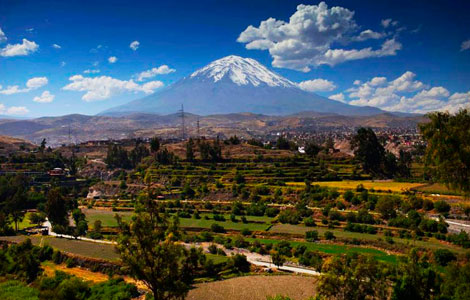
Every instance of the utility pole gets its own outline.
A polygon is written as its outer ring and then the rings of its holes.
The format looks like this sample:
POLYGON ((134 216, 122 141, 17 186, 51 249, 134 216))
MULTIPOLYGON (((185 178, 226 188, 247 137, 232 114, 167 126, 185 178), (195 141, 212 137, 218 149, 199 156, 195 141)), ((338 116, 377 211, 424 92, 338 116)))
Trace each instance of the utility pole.
POLYGON ((185 140, 185 122, 184 118, 185 118, 184 112, 184 108, 183 104, 181 104, 181 108, 180 113, 181 111, 182 127, 181 131, 182 133, 182 140, 185 140))
POLYGON ((200 126, 199 117, 198 115, 197 122, 197 137, 200 138, 200 126))

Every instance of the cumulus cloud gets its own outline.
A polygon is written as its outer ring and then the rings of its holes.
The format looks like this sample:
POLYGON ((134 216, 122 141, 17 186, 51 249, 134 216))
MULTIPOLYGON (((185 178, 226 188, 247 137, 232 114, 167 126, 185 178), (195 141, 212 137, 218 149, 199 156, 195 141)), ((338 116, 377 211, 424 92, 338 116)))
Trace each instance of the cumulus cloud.
POLYGON ((18 85, 8 86, 4 89, 0 86, 0 94, 7 95, 17 94, 20 93, 25 93, 42 87, 48 84, 48 80, 47 77, 36 77, 29 79, 26 83, 26 87, 21 89, 18 85))
POLYGON ((26 86, 30 89, 36 89, 44 86, 48 84, 48 78, 46 77, 34 77, 36 78, 32 78, 27 81, 26 86))
POLYGON ((6 36, 0 27, 0 43, 3 43, 7 41, 7 37, 6 36))
POLYGON ((171 68, 166 65, 162 65, 157 68, 155 67, 151 69, 144 71, 140 73, 135 77, 137 77, 137 81, 143 81, 149 78, 152 78, 158 75, 168 74, 176 71, 176 70, 171 68))
POLYGON ((135 51, 139 48, 140 44, 140 42, 138 41, 134 41, 130 43, 129 47, 134 51, 135 51))
POLYGON ((328 97, 330 99, 341 102, 346 103, 344 94, 342 93, 337 93, 339 94, 335 94, 328 97))
POLYGON ((370 39, 378 39, 385 38, 385 34, 376 32, 370 29, 363 30, 359 33, 359 28, 354 19, 354 12, 342 7, 328 7, 326 3, 322 2, 317 5, 298 5, 297 10, 290 18, 288 22, 272 18, 262 21, 258 27, 250 25, 239 35, 237 41, 245 44, 246 49, 268 50, 273 59, 272 65, 276 67, 287 68, 306 72, 310 71, 311 66, 315 67, 324 64, 333 66, 346 61, 375 57, 379 57, 395 55, 403 46, 394 38, 384 41, 379 48, 346 49, 333 47, 370 39))
POLYGON ((5 115, 23 115, 29 112, 29 111, 26 107, 22 106, 15 106, 7 107, 3 104, 0 103, 0 114, 5 115))
POLYGON ((37 96, 33 98, 34 103, 35 102, 44 103, 49 103, 53 101, 55 97, 56 96, 52 94, 48 91, 44 91, 40 96, 37 96))
POLYGON ((108 58, 108 62, 112 64, 113 64, 118 61, 117 57, 113 56, 112 56, 108 58))
POLYGON ((155 89, 163 86, 164 84, 159 81, 154 81, 148 82, 144 85, 140 85, 132 80, 129 81, 116 79, 108 76, 102 76, 90 78, 91 77, 84 77, 81 75, 74 75, 68 79, 72 82, 62 88, 65 90, 72 91, 86 92, 82 97, 83 100, 88 102, 108 99, 113 96, 126 92, 134 92, 132 93, 142 92, 148 94, 153 93, 155 89))
POLYGON ((88 70, 84 70, 83 73, 88 74, 95 74, 100 73, 100 70, 98 69, 86 69, 88 70))
POLYGON ((316 79, 304 81, 299 83, 298 86, 303 90, 311 92, 324 91, 332 91, 336 89, 336 85, 331 81, 319 78, 320 79, 316 79))
POLYGON ((52 44, 52 47, 56 49, 61 49, 62 47, 60 45, 56 44, 52 44))
POLYGON ((412 72, 408 71, 393 80, 389 80, 385 77, 375 77, 363 83, 355 82, 355 86, 347 90, 349 101, 338 94, 328 97, 331 99, 342 99, 352 105, 377 107, 387 111, 398 111, 414 113, 425 113, 433 111, 448 111, 453 113, 462 108, 470 108, 470 92, 466 93, 457 93, 451 94, 449 90, 441 86, 431 87, 416 79, 416 74, 412 72))
POLYGON ((461 50, 459 51, 464 51, 470 49, 470 39, 468 40, 467 40, 463 42, 462 42, 461 46, 461 50))
POLYGON ((34 41, 28 41, 27 39, 23 39, 21 44, 7 44, 4 48, 0 50, 0 56, 7 57, 22 56, 26 56, 32 53, 36 52, 39 47, 34 41))

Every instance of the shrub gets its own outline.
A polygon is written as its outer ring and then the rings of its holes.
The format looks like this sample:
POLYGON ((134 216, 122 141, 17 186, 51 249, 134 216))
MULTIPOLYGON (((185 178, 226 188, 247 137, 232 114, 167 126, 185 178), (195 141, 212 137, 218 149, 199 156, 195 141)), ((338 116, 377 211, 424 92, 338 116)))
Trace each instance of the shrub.
POLYGON ((217 254, 217 249, 218 249, 216 245, 215 244, 211 244, 208 248, 209 253, 213 254, 217 254))
POLYGON ((224 227, 216 223, 213 223, 211 226, 211 231, 215 232, 216 233, 225 233, 225 231, 224 227))
POLYGON ((305 234, 307 242, 308 241, 314 241, 318 240, 319 236, 318 231, 314 230, 312 231, 307 231, 305 234))
POLYGON ((442 266, 446 266, 452 261, 456 260, 456 257, 454 253, 447 249, 438 249, 434 251, 434 258, 435 262, 442 266))
POLYGON ((308 218, 304 218, 304 222, 305 226, 310 227, 315 227, 316 225, 316 224, 312 217, 306 217, 308 218))
POLYGON ((252 234, 252 233, 248 228, 244 228, 241 230, 241 234, 244 236, 248 236, 252 234))
POLYGON ((333 233, 334 232, 328 231, 327 230, 324 234, 324 238, 327 240, 332 240, 336 238, 333 233))
POLYGON ((444 214, 449 212, 450 210, 450 206, 447 202, 443 200, 439 200, 439 201, 434 202, 434 208, 435 208, 437 212, 444 214))

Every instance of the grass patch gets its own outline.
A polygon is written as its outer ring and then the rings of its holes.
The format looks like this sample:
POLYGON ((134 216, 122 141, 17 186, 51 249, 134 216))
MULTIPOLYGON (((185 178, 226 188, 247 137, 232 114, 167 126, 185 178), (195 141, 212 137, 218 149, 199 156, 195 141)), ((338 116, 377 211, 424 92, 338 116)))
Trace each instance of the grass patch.
POLYGON ((33 288, 27 286, 23 283, 19 281, 14 281, 13 280, 0 283, 0 299, 5 300, 35 300, 39 299, 39 291, 33 288))

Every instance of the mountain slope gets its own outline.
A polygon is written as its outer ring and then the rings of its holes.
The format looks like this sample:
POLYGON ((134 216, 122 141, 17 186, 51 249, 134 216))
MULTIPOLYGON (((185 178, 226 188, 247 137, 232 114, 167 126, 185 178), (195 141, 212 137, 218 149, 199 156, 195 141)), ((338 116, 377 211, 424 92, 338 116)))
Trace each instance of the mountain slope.
POLYGON ((369 107, 363 107, 353 106, 329 99, 301 90, 296 84, 269 70, 255 60, 231 55, 215 61, 193 73, 189 76, 147 97, 133 101, 127 104, 110 109, 101 113, 103 115, 120 115, 135 112, 141 112, 163 114, 169 114, 177 112, 183 103, 185 111, 201 115, 238 113, 245 112, 270 115, 287 115, 305 111, 311 111, 349 115, 373 115, 383 113, 380 109, 369 107))

